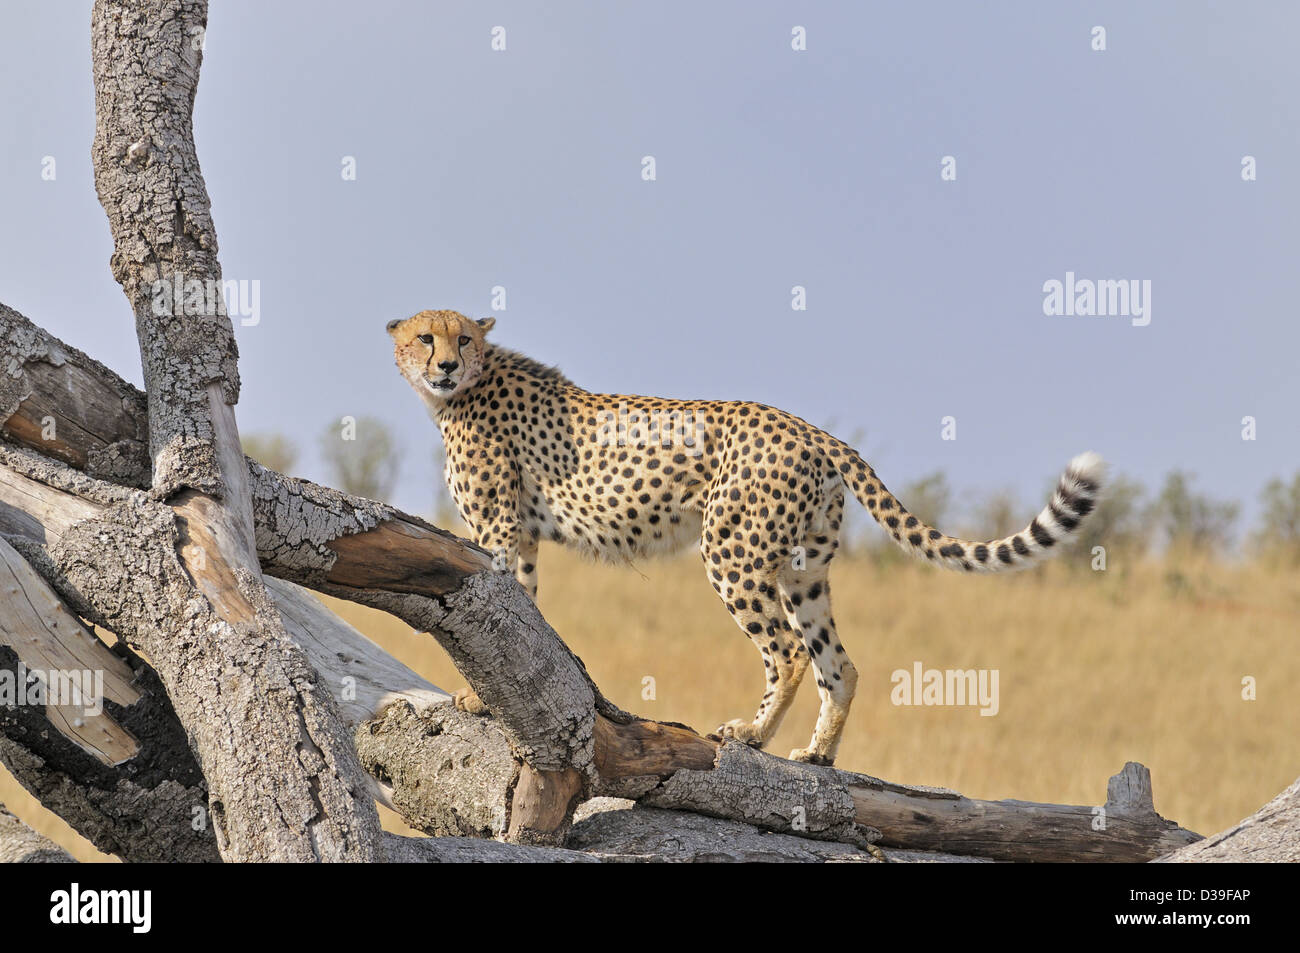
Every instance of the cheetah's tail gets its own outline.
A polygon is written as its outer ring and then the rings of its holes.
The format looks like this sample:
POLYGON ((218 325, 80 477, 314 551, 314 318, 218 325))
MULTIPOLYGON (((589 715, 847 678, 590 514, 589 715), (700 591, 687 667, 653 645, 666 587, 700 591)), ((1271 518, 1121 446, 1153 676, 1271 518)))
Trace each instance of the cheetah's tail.
POLYGON ((978 542, 946 536, 909 513, 892 493, 885 488, 869 465, 854 453, 858 467, 840 466, 842 478, 873 517, 903 550, 949 568, 977 572, 1013 571, 1037 565, 1052 547, 1074 535, 1097 504, 1106 466, 1099 454, 1089 451, 1075 457, 1065 469, 1046 507, 1019 533, 998 540, 978 542))

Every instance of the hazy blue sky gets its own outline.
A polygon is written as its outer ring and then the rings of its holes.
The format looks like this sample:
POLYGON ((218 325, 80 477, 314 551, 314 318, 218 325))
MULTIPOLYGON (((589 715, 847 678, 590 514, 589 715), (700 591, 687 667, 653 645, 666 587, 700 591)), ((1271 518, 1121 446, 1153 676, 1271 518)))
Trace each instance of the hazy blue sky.
MULTIPOLYGON (((213 3, 194 123, 227 278, 261 281, 261 324, 237 328, 244 386, 238 417, 243 431, 282 430, 302 447, 301 475, 324 480, 317 434, 342 414, 383 416, 407 445, 395 504, 424 513, 431 507, 433 425, 394 368, 384 322, 430 307, 488 315, 493 285, 509 293, 494 338, 561 367, 588 390, 764 400, 846 435, 864 430, 863 452, 892 487, 944 467, 957 491, 1011 486, 1034 512, 1046 483, 1076 451, 1096 448, 1121 471, 1153 483, 1175 466, 1196 472, 1200 489, 1250 504, 1266 479, 1300 469, 1298 325, 1300 6, 1281 3, 413 3, 213 3), (1151 321, 1043 315, 1044 281, 1078 277, 1151 281, 1151 321), (1258 418, 1258 441, 1240 439, 1242 416, 1258 418), (791 311, 792 286, 807 287, 807 312, 791 311), (792 26, 807 27, 807 51, 791 51, 792 26), (958 440, 939 439, 944 415, 957 417, 958 440), (940 180, 942 156, 956 157, 957 181, 940 180), (642 156, 656 157, 658 181, 641 180, 642 156), (1241 180, 1244 155, 1257 157, 1258 181, 1241 180), (1106 52, 1090 49, 1093 26, 1106 27, 1106 52), (495 25, 506 27, 506 52, 489 48, 495 25), (357 180, 341 178, 342 156, 356 156, 357 180)), ((94 193, 89 153, 94 126, 87 2, 4 0, 1 36, 0 299, 140 383, 139 359, 128 305, 109 273, 110 232, 94 193), (41 180, 43 156, 57 159, 57 179, 41 180)))

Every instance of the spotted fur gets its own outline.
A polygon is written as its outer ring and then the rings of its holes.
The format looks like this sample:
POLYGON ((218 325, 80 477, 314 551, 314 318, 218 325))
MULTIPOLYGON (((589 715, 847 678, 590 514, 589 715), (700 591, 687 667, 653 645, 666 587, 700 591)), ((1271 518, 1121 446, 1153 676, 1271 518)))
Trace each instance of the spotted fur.
POLYGON ((822 705, 810 745, 790 753, 798 761, 833 763, 858 676, 838 637, 831 609, 828 568, 837 547, 846 488, 901 548, 940 566, 971 572, 999 572, 1032 566, 1078 529, 1096 505, 1104 466, 1097 454, 1085 453, 1071 461, 1044 509, 1023 532, 980 543, 945 535, 910 514, 854 449, 795 416, 765 405, 747 402, 683 400, 589 393, 573 384, 557 370, 485 341, 494 319, 471 320, 454 311, 428 311, 389 324, 397 365, 441 429, 447 452, 446 480, 462 516, 482 545, 536 597, 538 542, 546 538, 616 563, 676 551, 696 542, 700 548, 709 580, 737 624, 759 649, 766 672, 766 688, 755 718, 724 723, 719 733, 761 747, 776 732, 811 661, 822 705), (635 427, 622 410, 668 422, 658 427, 635 427))

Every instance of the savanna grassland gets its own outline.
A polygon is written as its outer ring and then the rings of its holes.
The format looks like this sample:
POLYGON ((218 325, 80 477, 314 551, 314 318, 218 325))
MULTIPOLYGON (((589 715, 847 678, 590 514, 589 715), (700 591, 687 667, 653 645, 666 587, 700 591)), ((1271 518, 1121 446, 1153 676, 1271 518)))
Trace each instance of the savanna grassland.
MULTIPOLYGON (((1192 559, 1127 563, 1117 556, 1103 573, 1056 563, 1023 575, 969 578, 910 563, 886 563, 847 554, 836 562, 832 577, 836 618, 842 639, 862 678, 837 765, 893 780, 950 787, 970 796, 1085 804, 1104 803, 1106 779, 1130 759, 1151 768, 1157 811, 1194 830, 1212 834, 1256 810, 1300 773, 1300 574, 1254 564, 1222 565, 1192 559), (891 673, 919 661, 931 669, 998 669, 1000 704, 996 716, 981 716, 977 708, 899 707, 891 703, 891 673), (1243 677, 1256 679, 1256 700, 1243 700, 1243 677)), ((751 716, 763 688, 760 657, 717 601, 694 554, 628 568, 598 565, 547 544, 541 553, 541 609, 613 701, 639 713, 709 731, 726 719, 751 716)), ((383 613, 327 599, 348 620, 436 684, 452 690, 464 684, 435 642, 383 613)), ((5 776, 0 777, 0 801, 85 860, 99 855, 5 776)), ((817 713, 816 688, 809 677, 770 750, 781 755, 807 742, 817 713)))

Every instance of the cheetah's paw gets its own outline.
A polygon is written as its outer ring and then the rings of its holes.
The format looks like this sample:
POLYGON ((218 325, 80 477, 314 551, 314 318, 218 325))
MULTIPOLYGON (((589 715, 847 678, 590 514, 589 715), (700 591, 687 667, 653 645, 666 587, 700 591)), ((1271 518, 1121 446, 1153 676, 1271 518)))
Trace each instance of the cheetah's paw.
POLYGON ((764 741, 757 727, 751 722, 740 719, 735 719, 718 727, 716 734, 727 740, 735 740, 754 747, 762 747, 764 741))
POLYGON ((484 715, 489 713, 487 707, 472 688, 466 687, 456 691, 453 700, 456 709, 475 715, 484 715))
POLYGON ((812 748, 798 748, 791 751, 789 756, 789 760, 811 764, 831 766, 834 762, 834 758, 819 754, 812 748))

